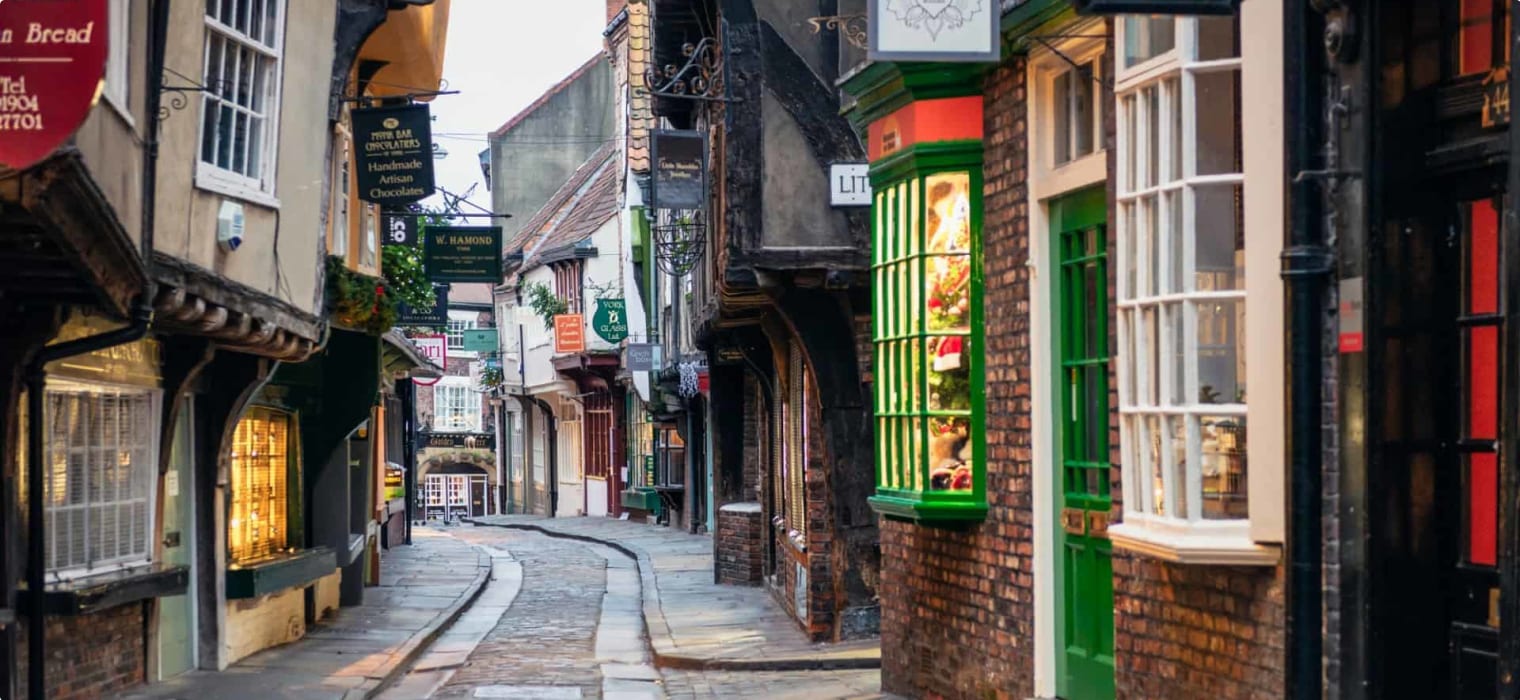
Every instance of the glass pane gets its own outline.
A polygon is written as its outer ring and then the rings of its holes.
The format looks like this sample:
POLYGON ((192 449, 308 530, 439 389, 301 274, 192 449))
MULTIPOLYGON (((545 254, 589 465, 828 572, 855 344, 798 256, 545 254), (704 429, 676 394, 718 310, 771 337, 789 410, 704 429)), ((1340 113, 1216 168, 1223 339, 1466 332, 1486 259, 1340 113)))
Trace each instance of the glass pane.
POLYGON ((1071 104, 1073 100, 1072 93, 1073 71, 1068 70, 1055 77, 1052 88, 1052 104, 1055 113, 1052 115, 1053 129, 1052 139, 1054 163, 1060 164, 1073 160, 1071 132, 1073 126, 1071 104))
POLYGON ((1498 433, 1500 408, 1499 395, 1499 327, 1490 325, 1474 327, 1467 330, 1466 392, 1467 396, 1466 424, 1465 437, 1476 439, 1497 439, 1498 433))
POLYGON ((1108 365, 1092 365, 1084 368, 1084 406, 1085 418, 1083 423, 1086 433, 1082 457, 1085 461, 1105 463, 1110 459, 1107 453, 1108 437, 1108 365))
POLYGON ((1167 244, 1167 282, 1163 289, 1163 293, 1180 293, 1185 291, 1184 283, 1186 279, 1185 260, 1186 238, 1183 233, 1184 227, 1183 215, 1184 209, 1182 203, 1183 195, 1180 190, 1163 194, 1167 221, 1162 225, 1164 238, 1167 244))
POLYGON ((1164 93, 1167 104, 1168 120, 1167 128, 1169 141, 1168 156, 1165 161, 1163 172, 1164 182, 1172 182, 1182 178, 1183 148, 1183 133, 1182 129, 1183 115, 1180 80, 1174 77, 1164 81, 1164 93))
MULTIPOLYGON (((1133 385, 1134 377, 1134 372, 1130 370, 1127 363, 1129 356, 1127 349, 1132 335, 1131 328, 1133 312, 1129 310, 1118 310, 1115 315, 1118 326, 1118 344, 1119 352, 1117 369, 1119 388, 1119 401, 1121 406, 1133 405, 1134 400, 1133 385)), ((1133 463, 1126 459, 1125 464, 1133 463)))
POLYGON ((1191 508, 1187 483, 1188 459, 1187 455, 1188 437, 1188 425, 1194 419, 1186 416, 1175 416, 1165 421, 1168 428, 1168 468, 1172 470, 1173 488, 1175 492, 1175 517, 1183 519, 1191 517, 1191 508))
POLYGON ((960 491, 973 489, 974 481, 971 444, 969 440, 969 420, 965 418, 938 418, 929 418, 931 436, 928 447, 930 470, 928 489, 937 491, 952 490, 960 491))
POLYGON ((1146 112, 1146 179, 1145 186, 1150 187, 1159 184, 1163 152, 1161 148, 1161 98, 1159 86, 1153 85, 1144 89, 1143 95, 1146 112))
POLYGON ((1244 318, 1245 308, 1243 300, 1206 300, 1197 303, 1199 404, 1245 403, 1246 388, 1244 342, 1244 318))
POLYGON ((1167 354, 1167 366, 1169 374, 1167 387, 1169 394, 1165 399, 1166 404, 1176 406, 1190 404, 1185 389, 1186 374, 1185 369, 1186 348, 1184 315, 1181 302, 1168 304, 1164 307, 1162 319, 1168 341, 1167 354))
POLYGON ((1196 18, 1198 43, 1197 52, 1200 61, 1234 58, 1240 55, 1237 29, 1238 15, 1231 16, 1204 16, 1196 18))
POLYGON ((1203 517, 1207 519, 1243 519, 1247 517, 1246 439, 1246 422, 1244 416, 1201 416, 1199 420, 1201 443, 1200 455, 1203 498, 1203 517))
POLYGON ((1130 15, 1123 18, 1125 35, 1124 48, 1124 66, 1130 67, 1171 50, 1175 47, 1175 22, 1170 16, 1154 16, 1130 15))
POLYGON ((1124 235, 1120 238, 1121 264, 1119 273, 1120 277, 1120 298, 1127 300, 1137 297, 1136 262, 1138 254, 1135 233, 1134 204, 1125 203, 1118 206, 1120 229, 1124 235))
POLYGON ((925 178, 926 201, 925 206, 928 238, 927 253, 968 253, 970 244, 970 174, 965 172, 935 174, 925 178))
POLYGON ((1095 261, 1082 264, 1083 297, 1086 307, 1080 311, 1083 315, 1081 352, 1084 358, 1094 359, 1106 356, 1107 342, 1105 330, 1105 322, 1108 310, 1108 302, 1104 287, 1103 268, 1095 261))
POLYGON ((1160 216, 1159 197, 1154 196, 1144 200, 1143 205, 1146 218, 1144 242, 1147 265, 1146 273, 1147 277, 1144 289, 1145 296, 1153 296, 1161 292, 1160 281, 1161 262, 1162 254, 1160 247, 1160 216))
POLYGON ((1071 118, 1074 141, 1072 146, 1075 158, 1093 153, 1095 90, 1094 64, 1089 63, 1073 71, 1071 118))
POLYGON ((1493 65, 1493 40, 1492 17, 1494 3, 1490 0, 1460 0, 1460 30, 1458 36, 1458 74, 1464 75, 1486 71, 1493 65))
POLYGON ((1241 169, 1239 101, 1238 87, 1240 74, 1234 70, 1198 73, 1193 77, 1195 89, 1196 146, 1193 151, 1196 159, 1196 175, 1240 173, 1241 169))
POLYGON ((1196 209, 1194 219, 1195 288, 1200 291, 1244 290, 1244 257, 1242 188, 1237 185, 1215 185, 1195 188, 1193 197, 1196 209))
POLYGON ((1159 337, 1157 312, 1153 306, 1142 309, 1142 336, 1137 344, 1137 363, 1142 369, 1139 385, 1141 392, 1141 404, 1148 406, 1158 405, 1158 374, 1159 364, 1156 346, 1159 337))
POLYGON ((1169 514, 1165 503, 1164 472, 1162 466, 1161 433, 1160 420, 1155 416, 1146 416, 1141 419, 1143 445, 1142 450, 1145 463, 1145 472, 1150 478, 1150 497, 1152 505, 1152 512, 1159 515, 1169 514))
POLYGON ((1121 107, 1123 115, 1123 145, 1121 155, 1125 161, 1120 185, 1120 192, 1129 192, 1136 189, 1136 164, 1139 142, 1136 137, 1137 119, 1136 99, 1133 95, 1124 97, 1121 107))

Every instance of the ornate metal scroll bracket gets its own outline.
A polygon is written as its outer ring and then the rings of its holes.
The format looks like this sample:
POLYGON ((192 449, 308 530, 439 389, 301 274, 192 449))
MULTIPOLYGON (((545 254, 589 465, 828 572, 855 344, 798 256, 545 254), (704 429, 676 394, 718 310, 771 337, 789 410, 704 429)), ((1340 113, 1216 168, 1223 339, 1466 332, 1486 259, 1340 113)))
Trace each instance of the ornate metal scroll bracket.
POLYGON ((656 260, 661 270, 673 275, 682 276, 690 272, 702 258, 705 250, 706 226, 699 210, 658 210, 657 223, 653 228, 656 250, 656 260))
POLYGON ((198 83, 193 79, 172 69, 165 67, 163 71, 189 83, 184 85, 174 85, 166 84, 161 77, 159 91, 165 93, 170 93, 168 101, 160 105, 158 117, 159 121, 167 120, 173 113, 186 109, 190 103, 185 93, 192 92, 223 94, 230 90, 230 81, 225 79, 210 81, 210 86, 198 83))
POLYGON ((841 36, 852 46, 859 49, 868 49, 867 17, 863 14, 850 14, 848 15, 839 15, 812 17, 807 20, 812 27, 812 33, 817 34, 826 29, 840 32, 841 36))
POLYGON ((703 38, 695 45, 687 43, 681 47, 685 65, 667 64, 661 68, 650 67, 646 73, 646 93, 658 97, 723 102, 738 102, 739 100, 727 97, 724 76, 723 54, 721 46, 713 38, 703 38))

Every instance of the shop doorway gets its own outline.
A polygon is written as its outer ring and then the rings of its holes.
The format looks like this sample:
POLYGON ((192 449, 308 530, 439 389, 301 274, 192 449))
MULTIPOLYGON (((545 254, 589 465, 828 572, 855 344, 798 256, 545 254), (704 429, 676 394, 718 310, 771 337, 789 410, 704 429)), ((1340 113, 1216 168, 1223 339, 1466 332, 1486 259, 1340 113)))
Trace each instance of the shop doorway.
POLYGON ((1498 451, 1500 428, 1507 420, 1501 405, 1502 273, 1499 261, 1502 197, 1453 197, 1422 205, 1422 211, 1389 220, 1383 239, 1381 273, 1374 286, 1381 343, 1373 381, 1384 409, 1369 477, 1373 618, 1384 631, 1373 635, 1372 659, 1382 659, 1378 686, 1388 695, 1469 699, 1496 697, 1499 628, 1498 513, 1501 460, 1498 451))
POLYGON ((1110 489, 1109 320, 1106 209, 1105 190, 1096 188, 1052 200, 1049 207, 1050 237, 1056 273, 1053 318, 1057 320, 1054 346, 1055 425, 1058 431, 1055 459, 1060 495, 1056 526, 1061 534, 1058 574, 1058 683, 1060 696, 1072 700, 1113 699, 1116 690, 1114 681, 1112 549, 1106 533, 1111 501, 1110 489))
MULTIPOLYGON (((183 566, 188 568, 190 581, 196 581, 194 511, 194 436, 193 396, 186 396, 175 426, 169 468, 163 478, 163 563, 169 566, 183 566)), ((195 597, 196 586, 191 585, 184 594, 161 598, 158 605, 158 660, 157 679, 162 680, 176 676, 196 668, 198 659, 196 638, 197 612, 195 597)))
POLYGON ((488 515, 487 505, 488 481, 487 475, 481 467, 464 464, 452 464, 430 472, 424 476, 425 514, 427 520, 456 521, 462 518, 488 515))

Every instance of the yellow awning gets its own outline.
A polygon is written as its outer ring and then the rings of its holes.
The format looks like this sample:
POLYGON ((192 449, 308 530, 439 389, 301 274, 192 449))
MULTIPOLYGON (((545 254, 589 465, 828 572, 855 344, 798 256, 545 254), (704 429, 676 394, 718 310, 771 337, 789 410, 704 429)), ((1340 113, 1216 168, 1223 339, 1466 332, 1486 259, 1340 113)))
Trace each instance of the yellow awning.
MULTIPOLYGON (((450 4, 450 0, 434 0, 433 4, 408 6, 404 9, 389 11, 386 21, 367 40, 359 52, 359 62, 373 61, 387 64, 372 77, 368 94, 379 97, 386 97, 438 90, 442 77, 450 4)), ((419 100, 430 100, 431 96, 421 96, 419 100)))

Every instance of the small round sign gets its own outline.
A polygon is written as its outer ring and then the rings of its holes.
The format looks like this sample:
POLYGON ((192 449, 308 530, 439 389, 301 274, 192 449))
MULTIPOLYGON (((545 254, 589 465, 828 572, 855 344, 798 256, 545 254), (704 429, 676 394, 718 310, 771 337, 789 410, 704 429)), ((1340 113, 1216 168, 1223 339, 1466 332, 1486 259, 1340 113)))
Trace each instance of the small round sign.
POLYGON ((0 0, 0 166, 20 170, 35 164, 66 142, 84 121, 101 94, 110 30, 107 0, 0 0))

